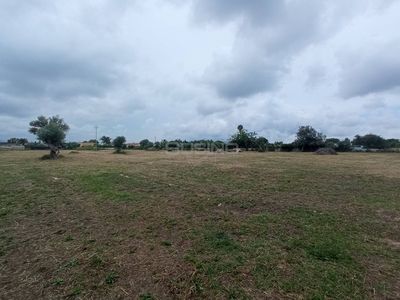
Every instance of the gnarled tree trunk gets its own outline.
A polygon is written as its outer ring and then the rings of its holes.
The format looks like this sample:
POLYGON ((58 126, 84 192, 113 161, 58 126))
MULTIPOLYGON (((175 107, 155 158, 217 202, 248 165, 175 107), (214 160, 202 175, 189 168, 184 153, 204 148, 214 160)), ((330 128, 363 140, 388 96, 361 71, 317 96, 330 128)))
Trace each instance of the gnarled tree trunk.
POLYGON ((54 159, 58 158, 58 157, 60 153, 57 147, 53 146, 54 145, 49 145, 50 149, 50 157, 54 159))

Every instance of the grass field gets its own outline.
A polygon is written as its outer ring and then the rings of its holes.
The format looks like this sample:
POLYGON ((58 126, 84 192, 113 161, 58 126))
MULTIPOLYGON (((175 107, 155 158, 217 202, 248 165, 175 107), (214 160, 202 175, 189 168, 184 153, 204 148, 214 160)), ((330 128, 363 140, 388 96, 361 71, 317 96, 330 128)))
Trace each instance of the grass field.
POLYGON ((122 156, 103 151, 84 151, 74 154, 63 151, 64 158, 55 161, 38 159, 48 152, 32 151, 1 151, 0 159, 0 299, 343 299, 400 299, 400 156, 396 154, 368 153, 351 153, 334 156, 319 156, 308 153, 262 153, 208 154, 201 152, 181 154, 158 152, 131 151, 122 156))

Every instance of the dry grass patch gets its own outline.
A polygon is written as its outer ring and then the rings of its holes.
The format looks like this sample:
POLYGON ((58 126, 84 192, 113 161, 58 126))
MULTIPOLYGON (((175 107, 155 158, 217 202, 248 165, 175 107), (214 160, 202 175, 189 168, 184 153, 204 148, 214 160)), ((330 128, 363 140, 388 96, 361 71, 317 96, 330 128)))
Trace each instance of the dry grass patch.
POLYGON ((396 154, 370 153, 342 153, 337 156, 318 156, 306 153, 256 153, 222 154, 127 151, 127 155, 112 155, 112 151, 79 151, 79 155, 66 153, 62 160, 38 160, 44 151, 0 152, 3 171, 0 177, 0 261, 2 268, 0 280, 0 299, 60 299, 64 298, 111 299, 262 299, 268 297, 278 299, 365 299, 400 297, 400 285, 394 278, 400 277, 400 254, 397 247, 399 232, 400 157, 396 154))

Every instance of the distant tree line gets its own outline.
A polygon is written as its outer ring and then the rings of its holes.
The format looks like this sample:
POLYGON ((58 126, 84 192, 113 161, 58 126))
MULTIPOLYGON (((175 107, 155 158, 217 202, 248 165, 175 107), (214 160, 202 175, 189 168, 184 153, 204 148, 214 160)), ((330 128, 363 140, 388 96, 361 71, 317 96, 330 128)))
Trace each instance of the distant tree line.
POLYGON ((352 151, 354 147, 366 149, 379 149, 400 148, 400 140, 392 138, 390 139, 385 139, 375 134, 370 133, 363 136, 357 134, 352 141, 348 138, 342 140, 335 138, 326 138, 326 136, 316 130, 312 127, 308 125, 299 127, 299 129, 296 135, 296 139, 291 143, 287 144, 281 143, 280 148, 281 151, 292 151, 296 149, 300 151, 314 151, 320 148, 331 148, 341 152, 352 151))
MULTIPOLYGON (((214 151, 217 149, 222 149, 226 150, 229 146, 235 145, 244 150, 250 150, 262 152, 267 151, 315 151, 319 148, 332 148, 337 151, 352 151, 356 147, 366 149, 400 149, 400 140, 395 138, 385 139, 378 135, 370 133, 362 136, 358 134, 351 140, 348 138, 341 140, 337 138, 327 138, 323 133, 319 132, 309 125, 305 126, 300 126, 296 134, 295 140, 291 143, 284 143, 280 141, 270 143, 264 136, 259 136, 256 132, 245 129, 242 125, 237 125, 237 131, 229 137, 228 142, 224 142, 220 140, 204 139, 189 141, 178 139, 168 141, 164 139, 160 141, 155 141, 154 143, 147 139, 143 139, 137 145, 126 144, 126 138, 120 135, 114 139, 107 136, 102 136, 99 141, 92 139, 83 143, 93 143, 102 150, 109 147, 114 147, 119 154, 122 149, 128 148, 146 150, 204 150, 214 151)), ((37 136, 38 142, 31 143, 25 138, 12 138, 7 141, 9 143, 23 145, 28 149, 50 149, 50 156, 56 158, 59 153, 59 149, 75 149, 81 146, 79 142, 66 142, 65 139, 69 127, 59 115, 48 118, 41 116, 29 123, 30 127, 28 131, 37 136)))
POLYGON ((7 140, 7 143, 21 145, 25 146, 28 142, 28 139, 24 138, 12 138, 7 140))

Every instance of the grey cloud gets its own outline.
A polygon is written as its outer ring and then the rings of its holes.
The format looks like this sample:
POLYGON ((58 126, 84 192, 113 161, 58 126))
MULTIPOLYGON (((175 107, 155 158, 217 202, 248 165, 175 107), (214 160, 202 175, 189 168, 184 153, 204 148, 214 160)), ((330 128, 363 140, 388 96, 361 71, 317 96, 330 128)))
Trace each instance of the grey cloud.
POLYGON ((89 57, 74 57, 74 54, 70 54, 53 52, 43 52, 38 49, 33 49, 21 51, 13 51, 2 44, 3 51, 0 61, 0 80, 3 84, 3 92, 7 93, 14 96, 39 97, 52 97, 56 100, 82 95, 99 97, 103 95, 114 85, 119 74, 108 62, 95 59, 89 59, 89 57))
POLYGON ((359 96, 363 96, 374 93, 389 91, 400 86, 400 59, 398 55, 400 48, 395 42, 378 49, 373 50, 377 52, 363 55, 362 49, 357 60, 353 54, 351 57, 355 58, 352 64, 346 64, 342 66, 342 72, 339 84, 339 91, 341 96, 346 99, 359 96))
POLYGON ((205 116, 211 115, 216 113, 225 112, 225 113, 231 110, 232 109, 231 105, 227 104, 219 103, 209 103, 202 101, 197 104, 196 110, 200 115, 205 116))
POLYGON ((228 63, 215 60, 204 76, 204 82, 217 92, 220 97, 232 100, 242 97, 248 97, 258 93, 273 91, 278 85, 282 76, 288 69, 291 59, 310 45, 323 41, 330 37, 341 28, 350 19, 355 16, 354 11, 360 8, 361 1, 355 1, 349 4, 345 1, 331 2, 325 2, 313 0, 301 1, 221 1, 203 0, 194 2, 193 14, 196 22, 216 22, 225 23, 231 21, 240 23, 237 38, 228 63), (243 60, 244 55, 250 56, 248 60, 243 60))
POLYGON ((381 108, 385 108, 386 106, 385 102, 383 101, 386 99, 380 98, 375 98, 371 99, 366 103, 362 107, 368 110, 375 110, 381 108))
POLYGON ((309 66, 306 71, 306 85, 310 87, 314 87, 323 82, 326 77, 326 73, 327 71, 325 67, 323 65, 319 64, 314 64, 316 65, 309 66))
POLYGON ((18 0, 10 1, 4 0, 0 2, 1 7, 0 14, 3 17, 14 17, 35 11, 42 11, 40 12, 49 11, 54 11, 55 7, 54 3, 49 1, 43 0, 30 1, 18 0))
POLYGON ((267 1, 261 0, 246 1, 236 0, 222 0, 218 1, 208 0, 194 0, 193 3, 192 11, 195 22, 202 23, 207 23, 211 22, 216 23, 225 23, 233 20, 231 19, 242 18, 254 25, 262 25, 269 23, 276 22, 285 9, 285 2, 280 0, 271 0, 267 1))
MULTIPOLYGON (((80 2, 56 3, 51 4, 47 1, 35 1, 35 5, 7 1, 0 4, 0 51, 0 97, 1 113, 16 116, 25 116, 29 111, 30 102, 39 107, 46 105, 48 111, 58 109, 56 103, 69 103, 63 109, 64 115, 75 106, 81 111, 87 102, 94 102, 98 116, 102 107, 108 107, 113 111, 127 111, 120 106, 127 106, 131 112, 138 107, 144 107, 141 101, 124 100, 118 97, 125 97, 124 92, 133 75, 128 68, 134 64, 135 56, 129 45, 115 33, 111 35, 106 26, 114 27, 127 8, 126 1, 117 5, 110 1, 105 1, 100 4, 93 2, 85 2, 85 8, 80 7, 80 2), (95 14, 88 13, 91 7, 95 14), (102 20, 103 24, 95 20, 102 20)), ((29 113, 34 114, 36 110, 31 109, 29 113)), ((108 115, 113 113, 107 110, 108 115)))
POLYGON ((214 63, 213 69, 207 70, 203 79, 205 83, 215 88, 218 95, 223 98, 236 100, 237 98, 248 97, 266 90, 272 90, 276 88, 277 84, 277 78, 282 70, 278 67, 268 62, 259 61, 257 58, 252 57, 250 58, 242 58, 233 63, 220 61, 214 63))
POLYGON ((35 108, 33 104, 28 102, 22 101, 19 99, 12 99, 8 97, 3 94, 0 94, 0 115, 7 116, 11 116, 19 118, 26 117, 32 114, 33 111, 35 111, 35 108))

